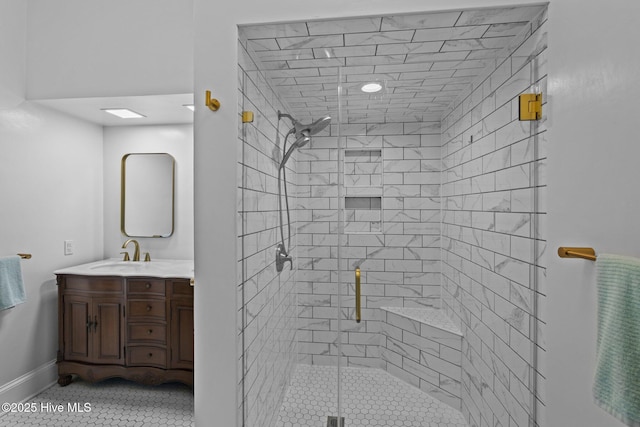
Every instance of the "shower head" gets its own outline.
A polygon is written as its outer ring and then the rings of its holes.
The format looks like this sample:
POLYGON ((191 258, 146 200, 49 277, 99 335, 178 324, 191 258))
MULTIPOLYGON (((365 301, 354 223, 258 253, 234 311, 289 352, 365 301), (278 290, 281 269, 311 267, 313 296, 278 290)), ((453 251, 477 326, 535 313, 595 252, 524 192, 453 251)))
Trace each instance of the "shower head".
POLYGON ((300 148, 308 144, 310 140, 310 136, 302 135, 295 141, 287 151, 283 157, 283 158, 280 164, 280 168, 284 167, 284 166, 290 157, 293 153, 295 149, 300 148))
POLYGON ((302 136, 311 136, 315 135, 321 131, 330 124, 331 120, 331 116, 326 116, 319 119, 309 124, 303 124, 288 114, 278 111, 278 117, 279 121, 283 116, 289 118, 293 124, 293 129, 289 132, 295 133, 296 138, 300 138, 302 136))
POLYGON ((299 148, 301 148, 306 145, 310 142, 310 137, 307 135, 302 134, 292 145, 292 147, 299 148))
POLYGON ((308 144, 310 140, 310 137, 318 133, 331 123, 331 117, 327 116, 321 118, 307 125, 301 123, 288 114, 278 111, 278 120, 284 117, 289 118, 294 126, 288 132, 285 138, 285 147, 286 145, 286 138, 290 135, 295 135, 296 140, 286 152, 280 164, 280 168, 283 168, 295 149, 300 148, 308 144))
POLYGON ((311 136, 315 135, 321 131, 327 126, 331 123, 331 117, 325 116, 307 125, 301 123, 296 120, 293 120, 294 127, 296 136, 302 135, 311 136))

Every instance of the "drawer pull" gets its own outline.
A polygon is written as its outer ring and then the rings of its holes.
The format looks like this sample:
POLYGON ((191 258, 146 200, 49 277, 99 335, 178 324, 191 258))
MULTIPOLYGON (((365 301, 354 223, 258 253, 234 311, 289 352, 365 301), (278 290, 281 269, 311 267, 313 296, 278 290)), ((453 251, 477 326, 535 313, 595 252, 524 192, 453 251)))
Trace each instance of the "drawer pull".
POLYGON ((153 332, 153 330, 151 329, 150 330, 149 328, 148 333, 150 336, 153 332))
POLYGON ((148 353, 148 358, 152 358, 153 357, 153 353, 149 352, 151 353, 148 353))
POLYGON ((152 306, 151 305, 147 305, 146 309, 147 311, 148 312, 152 310, 152 306))
POLYGON ((145 286, 147 288, 145 289, 150 289, 151 287, 151 283, 147 282, 145 286))

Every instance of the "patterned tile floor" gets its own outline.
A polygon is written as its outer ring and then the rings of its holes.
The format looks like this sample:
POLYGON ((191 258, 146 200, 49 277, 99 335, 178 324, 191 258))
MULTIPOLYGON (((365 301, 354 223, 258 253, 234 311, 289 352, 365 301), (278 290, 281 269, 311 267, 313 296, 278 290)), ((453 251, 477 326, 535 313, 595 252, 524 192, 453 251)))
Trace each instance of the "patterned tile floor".
MULTIPOLYGON (((342 396, 343 400, 342 415, 345 419, 345 427, 360 426, 450 427, 467 427, 468 425, 459 411, 433 398, 427 394, 379 369, 363 368, 342 368, 342 396)), ((282 406, 276 427, 326 427, 328 414, 336 416, 335 397, 337 367, 302 365, 297 366, 282 406)))
POLYGON ((0 427, 35 426, 60 427, 95 426, 142 427, 177 426, 190 427, 194 425, 193 408, 193 393, 191 388, 181 384, 166 384, 154 387, 141 385, 118 379, 113 379, 94 384, 77 380, 65 387, 55 385, 25 402, 33 412, 24 412, 24 404, 21 412, 11 412, 3 413, 0 409, 0 427), (85 410, 85 403, 90 404, 89 411, 85 410), (78 407, 82 408, 85 412, 78 412, 78 407), (74 403, 80 405, 73 407, 74 403))

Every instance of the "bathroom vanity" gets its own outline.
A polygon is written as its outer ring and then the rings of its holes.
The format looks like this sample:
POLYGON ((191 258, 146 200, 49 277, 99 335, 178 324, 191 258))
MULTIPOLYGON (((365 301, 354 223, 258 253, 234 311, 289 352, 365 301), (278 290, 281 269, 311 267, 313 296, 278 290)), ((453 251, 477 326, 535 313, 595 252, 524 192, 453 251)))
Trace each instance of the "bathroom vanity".
POLYGON ((72 381, 72 374, 92 382, 114 377, 119 377, 145 384, 155 385, 167 382, 180 382, 193 386, 194 337, 193 332, 193 261, 159 260, 144 262, 106 260, 55 271, 58 287, 58 314, 59 348, 57 357, 58 383, 63 387, 72 381))

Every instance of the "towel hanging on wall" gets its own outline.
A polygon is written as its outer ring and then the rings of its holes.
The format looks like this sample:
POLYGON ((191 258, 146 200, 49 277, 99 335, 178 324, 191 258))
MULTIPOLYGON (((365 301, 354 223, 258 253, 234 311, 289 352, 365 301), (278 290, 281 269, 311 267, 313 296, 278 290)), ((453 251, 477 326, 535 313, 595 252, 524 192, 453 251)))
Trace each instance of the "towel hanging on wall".
POLYGON ((598 294, 598 323, 596 373, 593 390, 596 403, 605 410, 630 427, 640 427, 640 259, 623 256, 599 254, 596 261, 598 294))
POLYGON ((26 298, 22 276, 19 256, 1 257, 0 260, 0 310, 8 309, 25 302, 26 298))

